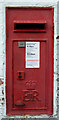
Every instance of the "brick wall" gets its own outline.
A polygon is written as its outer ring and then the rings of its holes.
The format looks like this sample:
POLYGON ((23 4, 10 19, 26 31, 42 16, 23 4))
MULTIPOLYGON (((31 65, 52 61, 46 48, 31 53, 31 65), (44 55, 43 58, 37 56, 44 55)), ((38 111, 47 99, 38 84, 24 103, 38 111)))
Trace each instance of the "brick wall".
POLYGON ((59 117, 59 1, 57 4, 57 78, 58 76, 57 81, 57 96, 58 94, 57 99, 57 103, 58 109, 57 107, 58 115, 58 119, 59 117))

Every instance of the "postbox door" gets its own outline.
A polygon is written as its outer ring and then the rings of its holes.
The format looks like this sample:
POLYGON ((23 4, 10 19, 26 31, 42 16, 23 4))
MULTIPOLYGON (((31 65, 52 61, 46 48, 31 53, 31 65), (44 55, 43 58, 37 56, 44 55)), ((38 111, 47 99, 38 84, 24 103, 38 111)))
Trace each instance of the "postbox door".
MULTIPOLYGON (((37 109, 37 110, 45 108, 46 110, 45 101, 45 81, 46 77, 45 79, 46 69, 46 48, 47 50, 46 46, 46 42, 35 42, 37 41, 33 42, 35 41, 30 42, 28 41, 26 42, 25 40, 25 46, 23 47, 19 47, 19 42, 21 41, 15 41, 13 44, 13 67, 14 73, 13 71, 14 75, 14 106, 16 110, 16 108, 19 109, 25 109, 23 110, 28 109, 28 110, 31 109, 37 109), (30 55, 29 56, 28 61, 26 61, 26 54, 30 54, 32 55, 32 58, 34 54, 38 54, 39 56, 39 60, 38 57, 35 59, 31 58, 33 59, 30 59, 30 55), (32 50, 33 51, 30 51, 31 49, 31 47, 33 47, 32 50), (38 53, 35 52, 35 50, 37 51, 38 48, 38 53), (30 49, 28 52, 27 51, 26 49, 30 49), (36 46, 36 48, 34 48, 35 44, 36 46), (32 65, 31 67, 31 63, 32 61, 32 65), (28 43, 27 47, 26 45, 28 43), (34 52, 33 49, 34 49, 35 49, 34 52), (28 64, 27 66, 25 65, 28 64), (28 47, 30 48, 27 48, 28 47)), ((36 55, 35 56, 36 58, 36 55)))

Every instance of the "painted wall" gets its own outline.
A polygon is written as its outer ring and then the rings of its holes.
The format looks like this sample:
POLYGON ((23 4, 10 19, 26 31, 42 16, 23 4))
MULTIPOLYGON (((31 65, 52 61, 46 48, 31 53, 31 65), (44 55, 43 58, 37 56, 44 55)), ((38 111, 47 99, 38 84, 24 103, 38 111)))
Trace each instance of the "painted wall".
MULTIPOLYGON (((59 25, 59 10, 58 12, 59 8, 59 4, 58 0, 12 0, 14 1, 10 0, 0 0, 0 119, 3 118, 8 117, 9 119, 9 116, 6 116, 6 91, 5 93, 6 89, 5 90, 6 86, 6 73, 5 75, 6 69, 6 31, 5 27, 6 29, 5 14, 5 8, 8 6, 15 6, 13 7, 18 6, 18 7, 23 6, 29 6, 44 7, 53 7, 54 9, 54 96, 53 101, 54 99, 53 104, 53 110, 54 112, 52 116, 43 115, 37 116, 19 116, 17 117, 23 118, 30 117, 35 118, 33 117, 39 118, 43 118, 41 117, 45 118, 46 116, 46 118, 55 117, 53 118, 57 117, 57 112, 59 117, 59 111, 58 113, 59 109, 59 62, 56 61, 59 61, 59 39, 57 39, 57 36, 59 36, 59 29, 57 29, 57 25, 58 27, 59 25), (58 71, 57 69, 58 67, 58 71), (58 87, 58 91, 57 89, 58 87), (58 25, 57 24, 58 22, 58 25)), ((12 119, 12 116, 11 117, 12 119)))

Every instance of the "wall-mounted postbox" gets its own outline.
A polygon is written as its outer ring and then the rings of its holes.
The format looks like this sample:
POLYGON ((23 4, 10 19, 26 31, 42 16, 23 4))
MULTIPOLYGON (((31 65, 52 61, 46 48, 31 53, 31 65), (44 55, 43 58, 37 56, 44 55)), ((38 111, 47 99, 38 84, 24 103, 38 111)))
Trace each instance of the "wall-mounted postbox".
POLYGON ((23 115, 27 114, 31 115, 48 114, 52 114, 53 112, 53 8, 47 7, 42 8, 36 7, 7 7, 6 10, 6 98, 7 114, 10 115, 23 115))

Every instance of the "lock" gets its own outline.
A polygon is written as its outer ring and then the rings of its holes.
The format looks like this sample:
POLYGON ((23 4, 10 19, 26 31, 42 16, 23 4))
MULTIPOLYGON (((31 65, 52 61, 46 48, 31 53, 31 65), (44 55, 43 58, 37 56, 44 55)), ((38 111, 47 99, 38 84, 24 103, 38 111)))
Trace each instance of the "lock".
POLYGON ((24 72, 23 71, 19 71, 18 73, 17 71, 17 80, 23 80, 24 78, 24 72))
POLYGON ((19 76, 17 77, 22 78, 21 73, 22 72, 19 72, 19 76))

